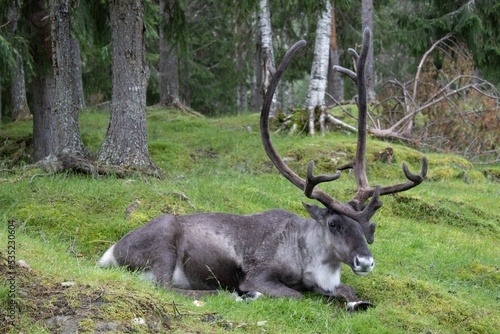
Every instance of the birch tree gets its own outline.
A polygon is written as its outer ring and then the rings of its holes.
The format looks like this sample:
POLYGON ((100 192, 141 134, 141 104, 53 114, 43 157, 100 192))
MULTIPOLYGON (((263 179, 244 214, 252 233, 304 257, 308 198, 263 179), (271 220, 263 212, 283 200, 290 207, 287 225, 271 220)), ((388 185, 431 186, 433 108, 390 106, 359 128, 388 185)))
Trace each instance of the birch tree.
MULTIPOLYGON (((327 83, 328 66, 329 62, 331 15, 331 4, 327 1, 325 9, 320 15, 317 24, 316 36, 314 49, 314 53, 307 97, 305 103, 305 108, 308 112, 308 121, 309 133, 312 137, 315 133, 315 111, 318 107, 323 113, 325 104, 325 95, 327 83)), ((323 133, 324 131, 324 118, 320 118, 320 125, 323 133)))
MULTIPOLYGON (((268 0, 260 0, 259 14, 257 21, 258 28, 257 49, 257 53, 259 61, 259 75, 257 75, 258 81, 257 86, 259 87, 261 96, 263 97, 269 85, 270 80, 273 74, 275 66, 272 30, 269 6, 268 0)), ((274 117, 277 109, 277 99, 274 95, 270 111, 270 117, 274 117)))

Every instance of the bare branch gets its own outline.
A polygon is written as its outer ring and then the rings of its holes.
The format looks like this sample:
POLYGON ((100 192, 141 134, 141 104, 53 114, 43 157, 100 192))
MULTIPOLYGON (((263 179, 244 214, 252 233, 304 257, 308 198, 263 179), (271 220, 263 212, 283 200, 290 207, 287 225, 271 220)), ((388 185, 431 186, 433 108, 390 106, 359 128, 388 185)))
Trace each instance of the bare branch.
POLYGON ((413 90, 412 99, 414 102, 416 99, 418 86, 421 72, 426 59, 433 50, 442 42, 446 40, 448 40, 454 35, 450 34, 447 34, 442 38, 435 42, 431 47, 424 55, 421 60, 418 66, 417 71, 415 78, 413 90))
POLYGON ((349 131, 353 132, 357 132, 357 129, 354 127, 346 123, 341 121, 333 116, 329 113, 325 113, 325 119, 329 122, 336 125, 340 126, 349 131))

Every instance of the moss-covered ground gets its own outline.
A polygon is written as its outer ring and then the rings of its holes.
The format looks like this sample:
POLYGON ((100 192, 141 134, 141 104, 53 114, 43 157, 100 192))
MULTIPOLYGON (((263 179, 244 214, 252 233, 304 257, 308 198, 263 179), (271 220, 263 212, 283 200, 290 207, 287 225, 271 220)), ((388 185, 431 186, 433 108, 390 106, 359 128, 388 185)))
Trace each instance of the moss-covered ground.
MULTIPOLYGON (((260 299, 254 302, 238 302, 227 293, 203 298, 196 306, 191 299, 155 288, 132 273, 120 270, 96 268, 95 264, 101 254, 127 232, 164 213, 182 214, 203 211, 216 211, 244 214, 280 207, 306 217, 300 201, 307 201, 299 190, 278 175, 261 147, 257 114, 208 119, 189 117, 172 110, 152 109, 147 111, 149 148, 154 161, 165 171, 165 179, 144 177, 126 178, 85 176, 72 173, 52 174, 28 166, 31 124, 30 120, 2 125, 0 132, 0 273, 7 278, 0 283, 0 332, 49 333, 161 332, 184 333, 494 333, 500 333, 500 169, 498 165, 479 168, 457 156, 427 153, 430 165, 427 181, 415 189, 393 196, 383 196, 384 206, 376 213, 377 231, 371 249, 377 262, 374 272, 364 277, 356 276, 345 266, 342 279, 357 290, 359 296, 374 303, 377 307, 355 314, 346 312, 344 303, 308 292, 302 300, 260 299)), ((355 136, 328 134, 324 137, 273 135, 273 143, 292 168, 304 176, 309 160, 315 159, 317 173, 326 173, 351 160, 355 150, 355 136)), ((386 185, 404 181, 400 163, 407 161, 413 171, 419 171, 422 152, 389 142, 369 140, 367 154, 370 183, 386 185), (389 147, 394 150, 390 163, 379 154, 389 147)), ((90 111, 81 114, 81 130, 84 141, 91 152, 96 153, 104 138, 109 115, 90 111)), ((341 179, 321 186, 340 200, 349 200, 355 187, 353 175, 344 172, 341 179)))

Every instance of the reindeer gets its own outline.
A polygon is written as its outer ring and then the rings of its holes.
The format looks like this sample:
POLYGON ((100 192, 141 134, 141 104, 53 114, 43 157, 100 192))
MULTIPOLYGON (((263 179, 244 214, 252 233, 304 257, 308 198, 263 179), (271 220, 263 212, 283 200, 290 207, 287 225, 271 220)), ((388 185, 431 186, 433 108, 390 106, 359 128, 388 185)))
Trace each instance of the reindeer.
POLYGON ((370 302, 359 299, 352 287, 341 283, 341 264, 346 263, 356 275, 367 275, 374 269, 374 260, 367 244, 374 241, 375 224, 369 220, 382 205, 379 196, 404 191, 416 186, 424 180, 427 172, 427 159, 423 157, 421 174, 412 174, 405 163, 402 167, 408 182, 386 187, 370 187, 367 179, 365 161, 366 135, 366 96, 364 78, 364 66, 371 33, 365 29, 360 56, 350 48, 350 53, 356 61, 357 73, 343 68, 336 68, 356 82, 358 89, 358 138, 355 162, 338 169, 352 168, 357 182, 357 192, 351 201, 343 204, 315 186, 321 183, 333 181, 341 176, 340 170, 332 175, 313 176, 314 161, 309 162, 306 179, 301 178, 286 165, 273 147, 269 132, 269 110, 276 87, 294 53, 305 45, 305 41, 299 41, 289 50, 272 78, 264 100, 260 120, 261 138, 265 151, 280 173, 303 192, 306 197, 319 201, 325 208, 310 204, 303 204, 311 218, 306 219, 288 211, 276 209, 254 214, 240 215, 221 213, 200 213, 180 216, 167 214, 153 219, 146 224, 130 232, 107 250, 98 262, 99 266, 124 266, 131 270, 144 271, 158 286, 191 295, 197 295, 201 292, 212 293, 218 289, 227 289, 235 291, 244 297, 256 298, 260 296, 301 298, 303 291, 314 291, 320 294, 346 300, 348 311, 361 310, 371 306, 370 302))

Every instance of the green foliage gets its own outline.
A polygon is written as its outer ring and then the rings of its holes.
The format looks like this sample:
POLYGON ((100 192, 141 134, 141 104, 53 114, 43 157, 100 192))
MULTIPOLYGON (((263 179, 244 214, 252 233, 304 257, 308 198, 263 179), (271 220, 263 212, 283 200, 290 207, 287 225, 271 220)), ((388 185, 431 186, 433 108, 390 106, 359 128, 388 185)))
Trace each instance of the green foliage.
POLYGON ((500 36, 496 21, 500 13, 500 3, 486 0, 478 1, 458 1, 435 0, 431 1, 411 1, 415 4, 402 11, 394 11, 398 24, 401 29, 399 41, 403 43, 414 56, 421 55, 430 47, 431 43, 449 33, 454 33, 465 40, 474 57, 475 63, 481 70, 483 76, 490 81, 498 82, 500 72, 497 65, 500 59, 500 47, 498 43, 500 36))
MULTIPOLYGON (((17 54, 16 50, 15 49, 7 39, 5 39, 1 34, 0 37, 0 70, 2 70, 2 73, 10 73, 10 68, 14 66, 15 64, 15 58, 17 54)), ((0 77, 4 78, 4 74, 0 77)))
POLYGON ((111 96, 111 33, 109 17, 109 10, 108 1, 80 1, 74 11, 72 18, 72 26, 74 35, 78 40, 80 45, 82 65, 82 78, 85 95, 88 102, 91 106, 109 100, 111 96))
MULTIPOLYGON (((54 332, 45 321, 57 314, 76 314, 80 330, 92 331, 105 324, 116 323, 120 331, 153 332, 171 328, 173 332, 197 332, 226 333, 229 328, 232 332, 309 333, 366 333, 376 328, 378 333, 471 333, 494 333, 500 325, 500 318, 497 311, 500 279, 498 258, 499 249, 500 216, 497 208, 499 185, 494 179, 469 180, 469 175, 476 175, 479 171, 465 159, 453 155, 428 154, 430 175, 441 168, 449 169, 452 175, 447 178, 434 177, 411 191, 383 198, 384 204, 375 217, 377 224, 376 241, 370 247, 376 258, 376 269, 367 277, 356 276, 345 266, 342 281, 354 286, 359 296, 375 303, 376 307, 362 313, 348 314, 343 303, 308 292, 302 300, 268 299, 238 303, 227 294, 202 298, 204 305, 196 308, 191 299, 158 289, 139 280, 135 274, 121 270, 96 268, 95 263, 104 250, 126 233, 153 217, 166 213, 186 214, 201 211, 218 211, 244 214, 275 208, 283 208, 305 216, 301 203, 305 199, 301 192, 277 174, 261 147, 257 115, 203 119, 184 116, 173 110, 154 109, 148 111, 148 135, 152 159, 167 172, 166 179, 134 178, 94 178, 71 173, 48 175, 36 169, 0 169, 0 226, 6 226, 9 219, 16 222, 17 259, 23 259, 34 268, 31 272, 18 270, 21 312, 14 332, 54 332), (60 282, 75 281, 75 287, 61 289, 60 282), (149 325, 133 324, 132 318, 144 318, 149 325), (126 212, 134 204, 138 204, 134 210, 126 212)), ((308 160, 315 159, 318 173, 332 173, 337 165, 351 160, 355 149, 355 136, 329 134, 324 137, 296 137, 273 135, 273 143, 282 156, 292 158, 288 164, 301 175, 305 175, 308 160)), ((414 172, 419 169, 421 153, 405 147, 376 140, 368 140, 368 176, 372 184, 388 185, 404 181, 400 163, 407 161, 414 172), (392 164, 377 160, 378 152, 389 146, 395 151, 392 164)), ((99 112, 82 113, 81 129, 92 151, 99 147, 105 132, 108 114, 99 112)), ((355 183, 352 173, 344 173, 339 180, 320 186, 344 202, 352 197, 355 183)), ((25 136, 30 132, 29 120, 0 128, 0 140, 25 136)), ((5 285, 0 281, 0 303, 5 302, 5 285)), ((0 240, 6 240, 6 228, 1 228, 0 240)), ((497 166, 487 167, 493 172, 497 166)))

